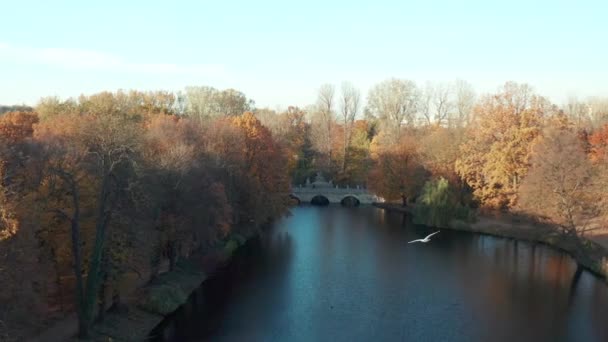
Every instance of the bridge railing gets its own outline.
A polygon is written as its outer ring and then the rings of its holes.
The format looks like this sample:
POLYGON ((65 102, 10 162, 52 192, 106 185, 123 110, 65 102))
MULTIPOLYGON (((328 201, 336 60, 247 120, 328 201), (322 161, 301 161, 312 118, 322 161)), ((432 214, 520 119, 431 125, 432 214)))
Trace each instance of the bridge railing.
POLYGON ((346 193, 352 193, 363 194, 368 193, 368 190, 364 188, 346 188, 348 187, 340 188, 325 188, 299 187, 292 187, 292 192, 303 193, 314 193, 312 192, 321 193, 333 193, 337 194, 346 193))

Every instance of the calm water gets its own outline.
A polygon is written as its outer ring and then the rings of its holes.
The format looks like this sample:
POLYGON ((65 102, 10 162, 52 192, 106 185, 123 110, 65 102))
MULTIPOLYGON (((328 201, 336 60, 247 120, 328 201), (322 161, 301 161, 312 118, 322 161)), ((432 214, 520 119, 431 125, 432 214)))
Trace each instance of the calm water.
POLYGON ((443 230, 427 244, 406 244, 409 240, 422 237, 435 230, 414 225, 399 214, 391 214, 372 207, 349 208, 300 206, 293 210, 293 215, 277 223, 271 234, 246 252, 216 280, 207 283, 204 290, 209 297, 204 314, 193 311, 179 322, 176 340, 249 341, 473 341, 608 341, 608 287, 586 271, 576 275, 576 266, 568 256, 542 246, 467 233, 443 230))

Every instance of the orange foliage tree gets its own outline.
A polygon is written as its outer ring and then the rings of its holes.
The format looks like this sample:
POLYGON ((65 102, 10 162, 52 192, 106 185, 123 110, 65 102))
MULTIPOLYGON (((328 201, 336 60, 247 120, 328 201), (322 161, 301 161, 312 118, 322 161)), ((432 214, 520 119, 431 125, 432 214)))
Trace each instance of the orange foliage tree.
POLYGON ((371 150, 371 157, 373 161, 373 165, 369 175, 368 185, 374 192, 388 200, 396 200, 400 199, 405 202, 408 198, 412 198, 418 195, 426 177, 426 171, 421 164, 418 143, 414 137, 406 134, 402 135, 397 144, 382 144, 383 134, 379 135, 372 143, 371 150))
POLYGON ((590 148, 590 156, 593 162, 599 162, 608 160, 608 123, 588 137, 590 148))
POLYGON ((245 210, 242 218, 245 222, 250 221, 261 223, 267 222, 270 218, 275 217, 285 211, 288 203, 289 183, 285 159, 277 145, 274 141, 270 132, 251 112, 247 112, 242 115, 232 119, 232 124, 239 129, 244 139, 242 149, 246 170, 246 182, 249 186, 247 192, 243 194, 243 202, 245 210))
POLYGON ((474 111, 474 121, 468 128, 465 141, 460 148, 460 155, 455 164, 457 172, 464 181, 473 189, 475 197, 485 206, 500 208, 509 207, 516 203, 518 186, 528 171, 531 147, 532 143, 539 133, 543 117, 549 108, 545 100, 538 96, 532 94, 530 88, 526 85, 520 85, 513 83, 507 83, 499 93, 491 96, 486 96, 477 106, 474 111))

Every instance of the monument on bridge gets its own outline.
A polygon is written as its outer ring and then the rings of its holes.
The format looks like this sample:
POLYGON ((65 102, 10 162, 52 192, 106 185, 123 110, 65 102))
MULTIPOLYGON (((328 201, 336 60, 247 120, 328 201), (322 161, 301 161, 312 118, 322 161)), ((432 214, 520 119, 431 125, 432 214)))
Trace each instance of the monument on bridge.
POLYGON ((311 183, 309 179, 308 178, 306 183, 308 187, 316 189, 332 188, 334 187, 332 181, 326 181, 322 173, 321 172, 317 172, 315 179, 315 181, 311 183))

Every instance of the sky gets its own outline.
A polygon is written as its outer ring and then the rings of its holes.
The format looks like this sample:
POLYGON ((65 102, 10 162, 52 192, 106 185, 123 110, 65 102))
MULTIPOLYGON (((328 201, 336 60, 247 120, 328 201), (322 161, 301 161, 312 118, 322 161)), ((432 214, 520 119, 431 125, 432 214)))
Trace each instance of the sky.
POLYGON ((559 104, 571 97, 608 96, 608 1, 513 0, 507 1, 365 1, 151 1, 106 0, 102 1, 20 1, 0 1, 0 104, 35 104, 43 96, 73 97, 105 90, 131 89, 176 91, 190 85, 209 85, 220 89, 233 88, 242 91, 260 107, 281 108, 291 105, 304 106, 314 102, 320 84, 349 81, 359 87, 365 97, 369 88, 380 81, 393 77, 414 80, 418 85, 462 79, 471 83, 479 93, 492 92, 508 80, 530 83, 538 92, 559 104))

